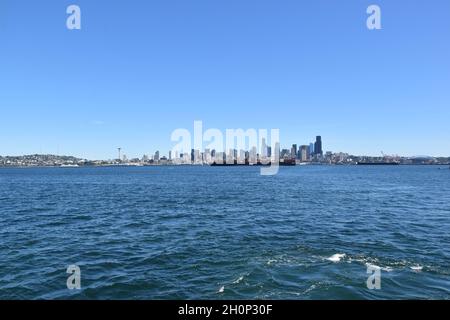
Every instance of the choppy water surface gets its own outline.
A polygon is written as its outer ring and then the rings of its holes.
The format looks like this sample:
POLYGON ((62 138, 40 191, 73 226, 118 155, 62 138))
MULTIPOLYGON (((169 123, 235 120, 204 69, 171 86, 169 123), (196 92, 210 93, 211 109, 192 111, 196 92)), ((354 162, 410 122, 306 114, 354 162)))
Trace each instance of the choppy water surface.
POLYGON ((373 299, 450 298, 450 169, 431 166, 373 167, 304 166, 282 168, 276 177, 259 176, 259 168, 234 167, 49 168, 21 169, 0 169, 0 299, 316 299, 373 299), (66 267, 74 264, 81 267, 82 291, 69 291, 66 286, 66 267), (381 290, 367 290, 367 264, 381 267, 381 290))

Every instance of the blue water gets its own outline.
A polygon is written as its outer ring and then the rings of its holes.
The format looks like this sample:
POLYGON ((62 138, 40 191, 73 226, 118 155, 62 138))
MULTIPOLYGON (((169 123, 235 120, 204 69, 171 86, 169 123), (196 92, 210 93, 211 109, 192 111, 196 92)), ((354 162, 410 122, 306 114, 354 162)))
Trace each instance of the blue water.
POLYGON ((260 176, 258 167, 188 167, 0 169, 0 299, 379 299, 450 299, 450 170, 433 166, 369 167, 320 166, 283 167, 278 175, 272 177, 260 176), (367 288, 367 264, 381 267, 381 290, 371 290, 367 288), (68 290, 66 268, 74 264, 81 268, 81 290, 68 290), (336 254, 344 255, 337 259, 329 259, 336 254))

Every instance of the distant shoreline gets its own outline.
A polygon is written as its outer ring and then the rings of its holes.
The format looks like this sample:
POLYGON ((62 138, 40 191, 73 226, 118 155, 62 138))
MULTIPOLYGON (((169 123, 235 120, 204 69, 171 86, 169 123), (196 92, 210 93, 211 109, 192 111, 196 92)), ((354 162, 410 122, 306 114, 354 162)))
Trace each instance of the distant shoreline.
MULTIPOLYGON (((202 153, 200 158, 197 152, 197 156, 193 155, 180 158, 160 157, 158 154, 154 157, 143 156, 142 158, 123 159, 91 160, 79 158, 73 156, 45 155, 36 154, 32 155, 16 156, 0 156, 0 167, 12 168, 61 167, 67 168, 88 167, 126 167, 131 166, 135 167, 142 166, 188 166, 192 165, 225 166, 229 167, 240 166, 268 166, 272 162, 270 157, 257 155, 255 157, 251 157, 247 154, 241 157, 224 157, 222 163, 221 158, 204 156, 202 153), (217 161, 221 162, 216 164, 217 161)), ((384 157, 356 156, 344 153, 335 153, 327 152, 325 155, 315 156, 313 158, 303 157, 286 156, 280 157, 279 166, 330 165, 373 165, 377 166, 384 165, 450 165, 450 157, 415 156, 411 157, 382 155, 384 157)))

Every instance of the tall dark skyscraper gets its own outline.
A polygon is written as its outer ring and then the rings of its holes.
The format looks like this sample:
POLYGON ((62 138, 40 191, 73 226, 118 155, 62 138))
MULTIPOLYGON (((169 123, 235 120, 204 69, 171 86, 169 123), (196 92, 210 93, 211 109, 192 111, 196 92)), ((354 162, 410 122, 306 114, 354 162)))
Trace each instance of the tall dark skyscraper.
POLYGON ((316 141, 314 145, 314 154, 317 155, 323 155, 322 144, 321 136, 317 136, 316 139, 316 141))

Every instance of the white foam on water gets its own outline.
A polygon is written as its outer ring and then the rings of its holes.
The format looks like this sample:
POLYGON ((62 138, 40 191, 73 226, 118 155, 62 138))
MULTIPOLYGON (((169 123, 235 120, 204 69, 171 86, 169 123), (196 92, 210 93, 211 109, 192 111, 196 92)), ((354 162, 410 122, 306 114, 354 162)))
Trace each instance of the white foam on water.
POLYGON ((342 258, 343 258, 347 255, 345 254, 335 254, 330 257, 326 259, 328 260, 335 263, 340 262, 342 258))
POLYGON ((412 269, 414 271, 419 272, 423 270, 423 267, 421 266, 411 266, 410 269, 412 269))
POLYGON ((223 285, 219 290, 218 293, 223 293, 225 288, 223 285))
POLYGON ((278 261, 274 259, 270 259, 267 261, 267 265, 271 265, 273 263, 278 261))
POLYGON ((350 258, 349 261, 351 262, 355 261, 355 262, 367 264, 367 259, 361 258, 350 258))
POLYGON ((314 284, 312 285, 302 293, 305 294, 306 294, 314 290, 314 288, 315 290, 317 286, 314 284))
POLYGON ((234 281, 233 280, 233 284, 237 284, 241 282, 244 278, 244 276, 240 276, 239 278, 234 281))

